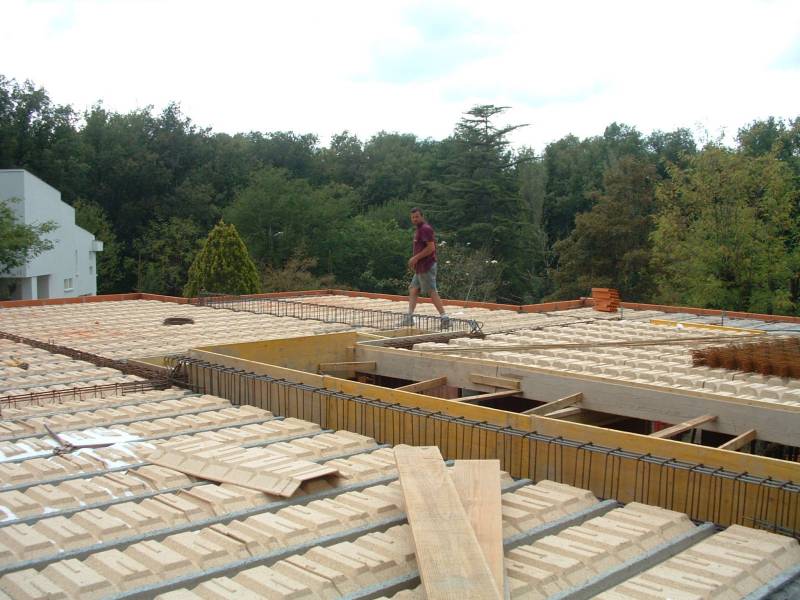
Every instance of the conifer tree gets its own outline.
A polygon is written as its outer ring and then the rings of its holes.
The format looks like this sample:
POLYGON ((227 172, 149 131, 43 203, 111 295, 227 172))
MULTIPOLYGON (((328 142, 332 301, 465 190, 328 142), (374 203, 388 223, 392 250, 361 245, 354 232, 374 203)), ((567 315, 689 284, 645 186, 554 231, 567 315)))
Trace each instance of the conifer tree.
POLYGON ((227 224, 221 220, 210 232, 203 247, 196 257, 189 270, 188 281, 184 289, 184 296, 190 297, 197 296, 201 290, 227 294, 246 294, 257 293, 260 288, 259 275, 245 245, 233 224, 227 224))

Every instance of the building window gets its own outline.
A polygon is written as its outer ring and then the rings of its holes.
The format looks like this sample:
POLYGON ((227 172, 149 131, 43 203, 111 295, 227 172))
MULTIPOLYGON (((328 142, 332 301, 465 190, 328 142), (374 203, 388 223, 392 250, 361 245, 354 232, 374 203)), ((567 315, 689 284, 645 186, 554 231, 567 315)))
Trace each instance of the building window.
POLYGON ((71 291, 73 288, 73 279, 71 278, 67 278, 65 279, 64 280, 64 291, 71 291))

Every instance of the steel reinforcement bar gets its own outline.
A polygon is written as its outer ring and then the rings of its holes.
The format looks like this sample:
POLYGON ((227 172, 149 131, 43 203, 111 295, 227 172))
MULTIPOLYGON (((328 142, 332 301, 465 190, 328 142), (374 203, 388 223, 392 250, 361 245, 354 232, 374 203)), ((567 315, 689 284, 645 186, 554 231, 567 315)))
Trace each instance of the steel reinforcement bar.
POLYGON ((685 513, 696 521, 710 521, 722 525, 738 524, 760 528, 800 538, 800 484, 641 453, 506 427, 350 394, 253 373, 186 357, 176 358, 176 368, 195 391, 227 398, 234 404, 253 405, 283 416, 310 420, 325 428, 347 430, 372 437, 380 444, 437 445, 446 459, 500 459, 501 468, 513 476, 537 481, 548 479, 590 490, 599 498, 650 504, 685 513))
POLYGON ((351 307, 346 307, 317 303, 275 298, 255 298, 243 296, 207 294, 191 300, 195 304, 200 306, 284 317, 290 317, 306 320, 316 320, 328 323, 340 323, 358 327, 365 327, 381 330, 412 328, 428 332, 438 332, 442 331, 476 333, 481 331, 482 323, 474 320, 415 314, 410 316, 406 313, 351 307))

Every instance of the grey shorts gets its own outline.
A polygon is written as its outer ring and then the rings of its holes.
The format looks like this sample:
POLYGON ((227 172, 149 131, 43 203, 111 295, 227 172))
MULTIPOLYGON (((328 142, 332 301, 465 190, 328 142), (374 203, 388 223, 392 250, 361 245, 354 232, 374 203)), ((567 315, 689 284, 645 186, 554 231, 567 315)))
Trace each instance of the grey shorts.
POLYGON ((420 289, 423 294, 427 295, 433 292, 437 291, 436 283, 437 263, 434 263, 428 272, 420 273, 415 273, 411 282, 410 287, 420 289))

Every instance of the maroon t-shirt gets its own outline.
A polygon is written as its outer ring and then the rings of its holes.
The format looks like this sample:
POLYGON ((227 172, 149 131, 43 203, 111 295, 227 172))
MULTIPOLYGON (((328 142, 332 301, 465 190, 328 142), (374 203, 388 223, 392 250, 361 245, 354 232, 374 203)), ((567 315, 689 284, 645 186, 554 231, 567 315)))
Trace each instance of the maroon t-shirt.
MULTIPOLYGON (((428 242, 435 241, 434 229, 427 223, 423 222, 416 229, 413 242, 413 255, 417 254, 426 248, 428 242)), ((416 273, 425 273, 430 270, 433 265, 436 261, 436 254, 434 245, 434 252, 418 261, 415 266, 416 273)))

